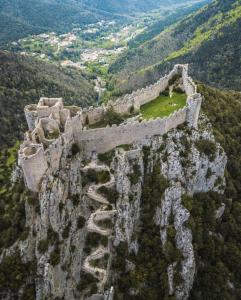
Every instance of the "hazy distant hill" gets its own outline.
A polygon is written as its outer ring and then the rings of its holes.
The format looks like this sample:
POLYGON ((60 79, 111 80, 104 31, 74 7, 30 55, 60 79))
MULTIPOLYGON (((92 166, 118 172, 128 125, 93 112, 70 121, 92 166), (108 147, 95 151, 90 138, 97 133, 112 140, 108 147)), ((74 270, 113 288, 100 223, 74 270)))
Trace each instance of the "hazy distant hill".
POLYGON ((102 10, 107 12, 119 14, 128 14, 133 15, 137 12, 142 11, 146 12, 146 11, 158 8, 162 5, 168 6, 170 5, 190 2, 190 0, 136 0, 84 0, 83 2, 88 6, 92 8, 97 8, 98 10, 102 10))
POLYGON ((156 80, 162 74, 166 72, 176 63, 190 63, 192 75, 194 78, 215 86, 240 90, 241 86, 240 74, 241 62, 241 0, 218 0, 211 3, 203 8, 164 30, 147 40, 126 52, 111 66, 110 70, 113 75, 113 79, 116 83, 117 93, 137 88, 156 80))
POLYGON ((1 123, 0 144, 0 148, 12 145, 16 139, 19 139, 26 128, 26 124, 23 110, 25 105, 38 102, 40 96, 53 97, 63 97, 66 104, 73 104, 82 106, 86 106, 96 102, 97 96, 92 85, 82 76, 80 72, 70 69, 65 69, 59 68, 52 64, 47 64, 35 59, 16 55, 0 51, 0 117, 1 123))

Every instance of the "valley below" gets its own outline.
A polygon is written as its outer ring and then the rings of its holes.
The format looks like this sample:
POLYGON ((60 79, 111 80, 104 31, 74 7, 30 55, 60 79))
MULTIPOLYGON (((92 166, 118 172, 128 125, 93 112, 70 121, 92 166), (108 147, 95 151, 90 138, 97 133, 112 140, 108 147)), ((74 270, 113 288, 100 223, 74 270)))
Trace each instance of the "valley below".
POLYGON ((240 300, 241 290, 241 86, 241 0, 4 0, 0 1, 0 278, 0 300, 240 300))
MULTIPOLYGON (((153 26, 160 27, 164 27, 190 13, 207 1, 202 0, 192 0, 182 3, 171 3, 168 5, 163 5, 158 9, 146 13, 142 12, 128 18, 125 21, 116 19, 112 20, 101 20, 95 23, 87 24, 80 27, 74 28, 69 32, 62 34, 55 32, 48 32, 37 35, 31 35, 19 40, 11 42, 6 49, 12 52, 17 53, 23 56, 28 56, 48 63, 52 63, 63 68, 72 68, 89 75, 93 78, 95 89, 99 96, 99 100, 106 100, 110 97, 110 93, 106 92, 106 86, 110 81, 109 67, 119 58, 122 53, 130 49, 131 43, 149 28, 153 26)), ((109 90, 113 88, 109 87, 109 90)))

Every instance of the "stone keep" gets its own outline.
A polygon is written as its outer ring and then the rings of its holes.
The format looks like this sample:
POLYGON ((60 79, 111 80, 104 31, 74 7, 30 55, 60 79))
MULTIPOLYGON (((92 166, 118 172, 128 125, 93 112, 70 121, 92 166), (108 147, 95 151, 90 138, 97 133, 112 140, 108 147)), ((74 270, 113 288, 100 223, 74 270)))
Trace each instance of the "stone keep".
POLYGON ((199 114, 202 100, 202 96, 198 94, 196 86, 192 80, 188 75, 188 65, 175 65, 172 71, 154 84, 113 101, 109 101, 106 105, 84 109, 75 106, 65 107, 62 98, 40 98, 39 103, 25 106, 25 114, 29 129, 25 136, 25 141, 21 146, 19 152, 19 164, 23 170, 26 186, 31 190, 37 192, 39 188, 43 176, 50 174, 58 170, 63 151, 69 152, 73 143, 77 144, 84 155, 90 157, 92 152, 103 153, 123 144, 129 144, 156 135, 162 135, 181 124, 186 122, 189 127, 197 128, 199 114), (88 126, 100 122, 103 118, 107 110, 111 109, 116 112, 122 114, 130 114, 134 112, 138 113, 142 105, 151 101, 158 97, 171 83, 173 78, 178 78, 180 87, 187 94, 187 99, 186 106, 165 118, 159 118, 139 121, 132 118, 128 119, 123 123, 119 125, 108 126, 104 128, 89 129, 88 126))

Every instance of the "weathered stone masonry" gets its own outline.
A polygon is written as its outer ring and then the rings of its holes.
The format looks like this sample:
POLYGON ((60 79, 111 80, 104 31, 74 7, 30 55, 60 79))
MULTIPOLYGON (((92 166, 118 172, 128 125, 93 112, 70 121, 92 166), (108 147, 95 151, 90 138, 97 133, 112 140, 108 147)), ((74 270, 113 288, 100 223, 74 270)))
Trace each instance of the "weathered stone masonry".
POLYGON ((19 164, 22 168, 24 173, 25 183, 29 189, 38 192, 41 180, 45 174, 51 174, 59 168, 60 161, 63 151, 69 151, 73 143, 77 144, 85 156, 90 156, 92 152, 103 153, 123 144, 131 144, 136 141, 155 135, 162 135, 186 121, 188 126, 196 128, 202 99, 201 95, 197 93, 196 86, 192 80, 188 75, 188 65, 176 65, 169 75, 164 76, 155 84, 120 98, 115 101, 109 101, 107 105, 85 109, 73 106, 69 107, 64 106, 62 98, 41 98, 37 105, 29 105, 24 108, 29 130, 25 135, 25 140, 21 146, 19 152, 19 164), (177 75, 181 77, 181 86, 187 96, 186 106, 165 118, 158 118, 146 121, 134 121, 130 119, 119 125, 108 126, 104 128, 88 129, 88 126, 101 121, 107 110, 111 108, 118 113, 123 114, 140 111, 140 107, 156 98, 168 87, 170 79, 177 75))

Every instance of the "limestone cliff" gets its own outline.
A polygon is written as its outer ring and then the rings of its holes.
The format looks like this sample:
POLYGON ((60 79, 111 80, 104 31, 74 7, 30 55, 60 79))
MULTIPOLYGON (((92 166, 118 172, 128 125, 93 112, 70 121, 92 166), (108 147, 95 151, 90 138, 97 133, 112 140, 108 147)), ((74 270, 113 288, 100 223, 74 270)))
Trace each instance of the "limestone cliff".
MULTIPOLYGON (((1 255, 1 259, 6 255, 12 255, 19 248, 21 260, 25 263, 32 261, 36 264, 35 276, 28 277, 22 286, 35 285, 36 300, 49 299, 89 299, 96 299, 98 293, 101 299, 112 299, 114 294, 114 299, 131 299, 142 299, 143 285, 148 284, 143 278, 138 261, 143 249, 142 233, 145 233, 145 227, 151 226, 158 230, 160 249, 163 254, 163 264, 152 267, 166 276, 163 282, 167 282, 165 293, 178 299, 187 299, 193 284, 196 270, 191 230, 187 224, 190 214, 187 200, 197 193, 212 191, 219 194, 223 192, 225 185, 224 174, 226 162, 226 156, 220 145, 215 142, 211 126, 205 116, 201 115, 199 119, 199 130, 191 129, 183 125, 162 136, 156 136, 137 142, 130 146, 119 147, 108 153, 98 156, 94 155, 88 162, 80 154, 69 149, 63 152, 59 169, 52 174, 43 177, 39 194, 31 194, 31 201, 25 201, 26 225, 29 229, 28 237, 23 241, 19 241, 1 255), (125 274, 133 283, 132 287, 118 286, 121 274, 125 274), (155 180, 159 180, 160 190, 156 194, 154 186, 150 180, 147 194, 147 177, 152 175, 155 180), (147 209, 145 201, 148 192, 155 204, 147 209), (145 211, 153 218, 145 223, 145 211), (120 257, 120 247, 126 253, 126 257, 120 257), (120 265, 117 261, 125 263, 120 265)), ((142 264, 142 271, 148 273, 146 264, 142 264)), ((219 209, 217 217, 222 216, 219 209)), ((18 295, 24 294, 22 288, 18 295)), ((160 250, 153 248, 153 253, 160 250)), ((8 294, 10 300, 14 295, 8 294)), ((18 180, 19 176, 13 180, 18 180)))

